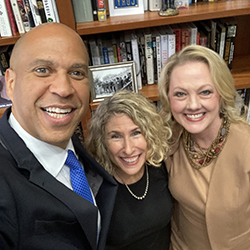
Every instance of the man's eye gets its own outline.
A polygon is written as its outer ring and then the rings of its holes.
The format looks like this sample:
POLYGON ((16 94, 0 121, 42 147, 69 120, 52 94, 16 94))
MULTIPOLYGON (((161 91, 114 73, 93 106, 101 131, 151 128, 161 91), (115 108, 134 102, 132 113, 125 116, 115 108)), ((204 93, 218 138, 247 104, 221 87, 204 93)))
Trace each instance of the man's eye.
POLYGON ((35 70, 37 72, 43 74, 47 73, 50 71, 46 68, 39 68, 35 70))
POLYGON ((69 74, 73 75, 71 76, 77 79, 82 79, 87 77, 87 74, 85 72, 79 71, 74 71, 69 74))

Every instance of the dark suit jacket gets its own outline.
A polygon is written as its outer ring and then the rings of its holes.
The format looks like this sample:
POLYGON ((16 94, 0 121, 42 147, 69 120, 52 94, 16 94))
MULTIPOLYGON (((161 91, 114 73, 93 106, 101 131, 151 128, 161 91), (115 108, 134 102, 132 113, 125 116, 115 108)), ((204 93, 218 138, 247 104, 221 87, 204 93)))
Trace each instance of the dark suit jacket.
POLYGON ((101 215, 101 230, 98 247, 96 246, 97 236, 97 209, 95 206, 78 195, 58 181, 44 169, 14 130, 10 126, 7 120, 11 109, 7 109, 0 121, 0 249, 39 250, 57 250, 96 249, 100 250, 105 248, 106 237, 115 199, 117 188, 116 183, 110 175, 92 158, 86 153, 77 137, 73 136, 73 142, 76 152, 83 163, 86 170, 86 174, 96 199, 97 204, 101 215))

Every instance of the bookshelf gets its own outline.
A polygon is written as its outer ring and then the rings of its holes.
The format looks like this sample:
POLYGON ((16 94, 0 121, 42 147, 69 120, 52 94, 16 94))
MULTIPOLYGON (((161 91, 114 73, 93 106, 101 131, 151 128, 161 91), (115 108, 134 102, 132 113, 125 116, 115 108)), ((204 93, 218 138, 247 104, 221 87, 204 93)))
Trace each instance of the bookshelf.
MULTIPOLYGON (((77 31, 79 35, 88 35, 112 32, 150 27, 160 26, 170 24, 197 21, 235 16, 238 24, 234 56, 232 73, 235 80, 235 85, 237 89, 246 88, 250 88, 250 30, 249 26, 250 20, 250 0, 239 0, 207 2, 198 2, 200 3, 190 5, 189 9, 180 10, 179 14, 175 16, 165 17, 160 17, 157 12, 145 12, 144 14, 138 15, 112 17, 108 17, 106 22, 101 22, 97 21, 85 23, 75 23, 74 18, 71 0, 56 0, 60 21, 77 31)), ((157 85, 142 86, 144 87, 139 92, 143 93, 145 96, 154 101, 158 100, 158 92, 157 85)), ((7 38, 0 38, 0 46, 14 44, 20 36, 18 35, 7 38)), ((90 108, 83 121, 89 119, 91 110, 97 109, 98 103, 90 102, 90 108)), ((0 110, 0 116, 4 111, 5 110, 0 110)))

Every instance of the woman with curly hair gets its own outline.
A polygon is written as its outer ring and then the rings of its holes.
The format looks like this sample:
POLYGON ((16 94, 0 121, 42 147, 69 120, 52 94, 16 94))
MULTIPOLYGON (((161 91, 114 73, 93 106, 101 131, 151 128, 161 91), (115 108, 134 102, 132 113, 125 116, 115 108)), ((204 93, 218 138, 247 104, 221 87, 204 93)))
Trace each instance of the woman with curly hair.
POLYGON ((234 80, 224 60, 215 52, 203 46, 188 46, 170 58, 162 70, 158 86, 163 109, 161 113, 165 122, 171 125, 173 131, 171 151, 167 159, 166 164, 169 174, 169 187, 172 194, 175 199, 174 203, 171 240, 174 250, 250 250, 250 244, 250 153, 250 128, 246 120, 246 114, 247 108, 243 105, 242 111, 235 107, 235 98, 239 96, 234 85, 234 80))
POLYGON ((106 249, 125 250, 168 250, 170 239, 170 220, 172 213, 172 199, 168 187, 168 176, 164 162, 167 152, 169 148, 168 141, 171 136, 171 130, 163 124, 161 117, 157 114, 155 104, 148 101, 143 95, 127 91, 119 91, 109 98, 104 100, 98 107, 93 116, 89 125, 88 135, 84 145, 86 149, 115 179, 119 185, 107 240, 106 249))

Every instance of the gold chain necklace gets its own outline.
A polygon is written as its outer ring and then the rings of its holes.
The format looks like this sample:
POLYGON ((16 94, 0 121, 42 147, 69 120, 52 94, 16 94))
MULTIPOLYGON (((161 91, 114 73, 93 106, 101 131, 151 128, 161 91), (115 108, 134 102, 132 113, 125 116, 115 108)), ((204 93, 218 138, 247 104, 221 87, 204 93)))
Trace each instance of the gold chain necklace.
POLYGON ((196 169, 200 169, 200 168, 208 166, 212 161, 214 159, 219 155, 223 148, 229 134, 230 123, 227 118, 224 117, 216 139, 214 140, 209 148, 204 148, 202 147, 191 138, 191 134, 185 130, 184 129, 183 138, 183 142, 185 151, 188 159, 192 167, 196 169), (201 151, 196 151, 194 146, 195 146, 201 151))
POLYGON ((131 195, 135 198, 139 200, 141 200, 145 198, 148 192, 149 184, 149 178, 148 167, 146 164, 146 177, 147 179, 145 191, 143 195, 141 196, 136 196, 131 190, 121 177, 120 177, 118 173, 116 171, 117 176, 121 179, 123 183, 131 195))

